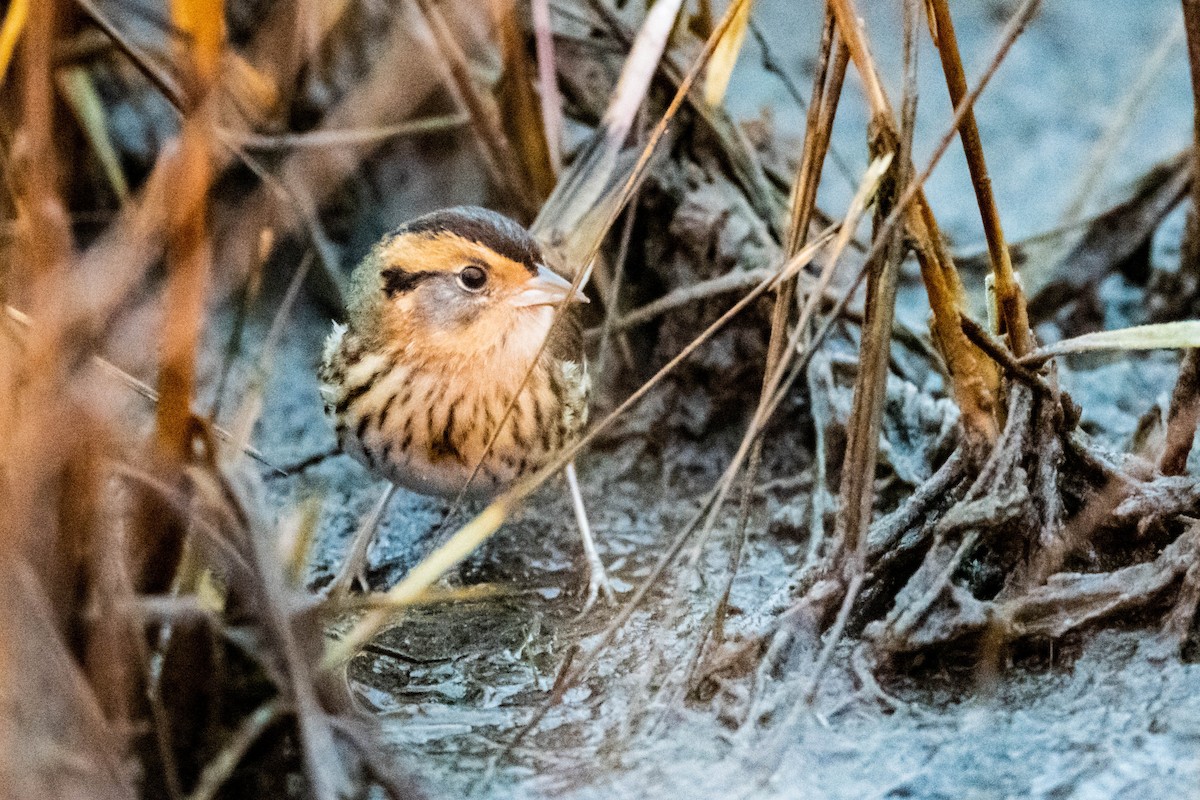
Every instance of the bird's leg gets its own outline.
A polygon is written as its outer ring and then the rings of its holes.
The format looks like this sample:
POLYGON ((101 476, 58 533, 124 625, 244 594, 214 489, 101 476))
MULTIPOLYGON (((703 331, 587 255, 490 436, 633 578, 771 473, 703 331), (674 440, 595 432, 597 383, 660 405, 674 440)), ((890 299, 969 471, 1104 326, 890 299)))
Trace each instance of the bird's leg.
POLYGON ((367 552, 384 512, 396 489, 396 485, 390 482, 375 506, 364 518, 352 541, 349 551, 337 574, 327 589, 327 596, 336 601, 344 600, 356 581, 362 586, 364 590, 369 590, 365 574, 367 552))
POLYGON ((588 562, 589 574, 588 592, 584 607, 585 612, 590 609, 602 592, 608 603, 615 602, 614 594, 593 539, 577 477, 574 462, 569 462, 563 471, 570 492, 578 526, 580 530, 584 551, 588 562))

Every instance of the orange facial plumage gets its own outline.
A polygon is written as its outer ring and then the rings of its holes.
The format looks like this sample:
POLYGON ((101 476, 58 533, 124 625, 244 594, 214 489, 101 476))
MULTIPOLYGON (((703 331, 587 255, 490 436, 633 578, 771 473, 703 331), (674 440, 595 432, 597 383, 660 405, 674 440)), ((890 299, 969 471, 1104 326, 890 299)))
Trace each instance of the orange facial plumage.
POLYGON ((478 467, 468 492, 479 497, 496 493, 540 467, 578 438, 586 422, 589 385, 578 317, 571 308, 551 330, 556 306, 579 298, 566 280, 549 269, 529 232, 507 218, 485 209, 463 207, 436 212, 409 222, 380 241, 352 275, 347 323, 336 325, 326 342, 320 373, 322 395, 343 450, 394 483, 425 494, 452 495, 462 490, 478 467), (501 425, 504 411, 516 397, 512 412, 501 425))

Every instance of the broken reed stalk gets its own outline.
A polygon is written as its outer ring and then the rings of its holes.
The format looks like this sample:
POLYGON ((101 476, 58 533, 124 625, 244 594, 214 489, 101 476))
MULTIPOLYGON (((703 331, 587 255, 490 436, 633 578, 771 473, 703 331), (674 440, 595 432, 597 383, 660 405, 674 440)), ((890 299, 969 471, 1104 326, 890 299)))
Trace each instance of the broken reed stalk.
POLYGON ((516 168, 519 163, 515 149, 504 131, 500 111, 495 99, 488 93, 480 91, 472 76, 469 61, 437 5, 431 0, 416 0, 416 4, 433 35, 443 64, 448 71, 449 83, 469 114, 485 164, 495 183, 515 206, 526 221, 533 219, 537 211, 537 204, 516 168))
POLYGON ((528 60, 517 3, 513 0, 492 0, 493 17, 501 64, 501 75, 493 91, 484 95, 483 100, 490 103, 519 160, 514 166, 520 186, 537 205, 551 194, 559 171, 553 166, 550 146, 547 140, 543 105, 534 86, 538 81, 538 66, 528 60))
MULTIPOLYGON (((1200 367, 1200 352, 1194 349, 1186 352, 1171 401, 1167 429, 1167 438, 1159 464, 1159 470, 1168 475, 1185 474, 1188 455, 1196 429, 1197 396, 1200 367)), ((1193 110, 1192 176, 1200 175, 1200 0, 1181 0, 1186 36, 1194 104, 1193 110)), ((1180 257, 1180 271, 1200 276, 1200 180, 1193 179, 1190 183, 1191 206, 1188 210, 1180 257)))
MULTIPOLYGON (((1001 329, 996 333, 1007 336, 1010 349, 1018 358, 1024 356, 1033 346, 1025 300, 1012 265, 1009 251, 1004 235, 973 110, 968 110, 959 124, 959 131, 981 216, 993 274, 995 298, 1001 329)), ((952 104, 957 106, 967 94, 968 87, 949 6, 947 0, 927 0, 926 7, 930 32, 939 54, 952 104)))
MULTIPOLYGON (((874 495, 874 478, 890 355, 891 336, 900 265, 905 253, 903 230, 898 226, 887 234, 891 239, 868 268, 863 331, 858 370, 854 388, 840 495, 839 537, 848 555, 853 555, 856 571, 863 569, 862 559, 865 554, 865 530, 870 521, 874 495)), ((871 147, 873 154, 896 153, 890 172, 881 186, 876 216, 876 232, 911 177, 912 136, 916 102, 915 79, 915 52, 911 40, 910 2, 905 1, 905 77, 900 140, 892 140, 887 129, 879 129, 871 147)))
MULTIPOLYGON (((998 435, 995 398, 989 388, 982 355, 967 339, 959 323, 959 317, 966 305, 961 282, 920 183, 915 186, 914 203, 906 210, 908 231, 916 241, 918 259, 933 315, 933 333, 935 342, 947 365, 951 378, 953 396, 961 411, 965 436, 975 450, 994 443, 998 435)), ((831 0, 841 34, 863 82, 872 115, 871 124, 885 130, 893 141, 899 140, 894 114, 877 72, 854 0, 831 0)))
POLYGON ((1158 471, 1164 475, 1186 475, 1187 463, 1200 417, 1200 350, 1191 349, 1185 351, 1170 402, 1163 450, 1158 461, 1158 471))

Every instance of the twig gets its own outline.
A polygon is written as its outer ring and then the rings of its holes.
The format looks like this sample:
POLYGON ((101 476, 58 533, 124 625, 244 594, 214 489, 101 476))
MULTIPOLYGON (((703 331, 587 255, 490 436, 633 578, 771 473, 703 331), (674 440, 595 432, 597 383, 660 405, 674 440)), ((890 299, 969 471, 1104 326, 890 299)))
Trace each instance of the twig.
POLYGON ((1158 470, 1165 475, 1186 475, 1187 462, 1200 416, 1200 350, 1192 349, 1186 351, 1183 357, 1169 407, 1164 447, 1158 462, 1158 470))
POLYGON ((84 13, 114 44, 127 57, 131 63, 168 101, 174 108, 182 110, 185 103, 184 94, 173 78, 155 64, 145 51, 113 24, 106 14, 99 9, 92 0, 75 0, 76 4, 84 13))
POLYGON ((233 736, 217 755, 206 765, 198 780, 195 790, 188 796, 187 800, 211 800, 216 797, 247 753, 266 731, 282 717, 286 710, 286 705, 277 698, 263 704, 246 717, 233 736))
MULTIPOLYGON (((694 302, 737 291, 743 291, 771 278, 776 271, 765 267, 751 270, 733 270, 717 277, 674 289, 658 299, 614 319, 609 327, 613 332, 620 332, 634 328, 671 311, 694 302)), ((600 331, 588 331, 590 337, 601 336, 600 331)))
POLYGON ((980 325, 964 313, 960 318, 960 323, 968 338, 978 347, 1012 376, 1022 381, 1046 397, 1052 395, 1053 391, 1044 378, 1017 360, 1009 349, 997 341, 980 325))
POLYGON ((244 148, 259 150, 282 150, 302 148, 331 148, 375 144, 389 139, 416 136, 453 130, 470 123, 468 115, 460 112, 410 121, 397 124, 372 128, 338 130, 334 129, 308 131, 303 133, 260 134, 255 132, 220 129, 223 139, 244 148))

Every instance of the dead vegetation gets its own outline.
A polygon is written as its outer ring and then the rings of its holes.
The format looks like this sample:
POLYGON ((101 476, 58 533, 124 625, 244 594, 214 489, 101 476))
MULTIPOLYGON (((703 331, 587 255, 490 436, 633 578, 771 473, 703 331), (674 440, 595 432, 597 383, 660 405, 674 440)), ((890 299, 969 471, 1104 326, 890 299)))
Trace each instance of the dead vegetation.
MULTIPOLYGON (((344 667, 362 651, 393 653, 371 639, 414 604, 490 597, 438 585, 579 450, 624 436, 642 400, 687 396, 708 410, 689 429, 703 437, 732 409, 743 409, 737 445, 691 521, 664 537, 654 566, 585 647, 573 646, 535 712, 498 747, 495 763, 516 752, 567 693, 585 680, 646 599, 718 541, 726 556, 683 666, 657 681, 659 696, 716 708, 745 737, 787 738, 832 668, 855 675, 860 694, 889 708, 903 705, 884 688, 918 656, 967 660, 980 676, 998 675, 1015 645, 1059 640, 1133 617, 1152 626, 1171 658, 1193 640, 1200 592, 1200 482, 1186 470, 1200 408, 1200 324, 1188 321, 1200 301, 1199 127, 1189 150, 1150 173, 1127 200, 1087 220, 1074 203, 1062 229, 1028 242, 1007 242, 973 106, 1042 3, 1017 2, 981 75, 967 77, 948 0, 900 0, 902 31, 866 31, 853 0, 812 2, 824 20, 796 152, 777 131, 734 123, 721 104, 753 19, 753 2, 622 4, 493 1, 484 16, 448 0, 401 4, 174 0, 166 10, 141 4, 14 1, 0 26, 5 237, 0 288, 7 309, 0 326, 0 564, 0 669, 5 719, 0 781, 13 797, 351 796, 374 784, 395 797, 421 796, 390 762, 370 718, 360 715, 344 667), (600 306, 591 329, 602 395, 588 436, 533 480, 502 495, 383 592, 357 599, 304 586, 321 513, 316 501, 271 516, 262 483, 280 473, 251 442, 274 357, 302 291, 337 311, 347 257, 373 227, 358 221, 383 194, 382 229, 417 210, 417 197, 475 195, 479 186, 589 281, 600 306), (1185 353, 1169 405, 1127 453, 1113 450, 1080 431, 1081 406, 1059 385, 1059 360, 1083 353, 1167 348, 1185 353), (765 495, 802 506, 803 559, 790 565, 772 615, 731 625, 731 594, 765 495), (983 256, 955 257, 923 186, 948 149, 962 144, 987 245, 983 256), (817 205, 828 160, 851 69, 869 111, 868 163, 843 214, 817 205), (933 40, 954 112, 926 163, 913 157, 921 38, 933 40), (1140 327, 1098 332, 1088 311, 1097 285, 1116 270, 1146 283, 1140 327), (1190 201, 1178 272, 1150 274, 1147 244, 1168 212, 1190 201), (912 255, 932 314, 928 333, 896 316, 904 262, 912 255), (768 435, 782 424, 795 440, 802 480, 765 474, 768 435), (265 297, 282 297, 262 342, 244 342, 246 319, 265 297), (881 75, 871 37, 902 38, 903 74, 881 75), (902 379, 904 371, 943 375, 942 400, 902 379), (369 185, 396 179, 395 162, 417 163, 402 192, 369 185), (234 320, 219 346, 204 333, 216 313, 234 320), (1058 319, 1060 340, 1043 346, 1037 332, 1058 319)), ((1193 86, 1200 87, 1200 3, 1182 2, 1193 86)), ((365 543, 392 494, 362 523, 365 543)))

